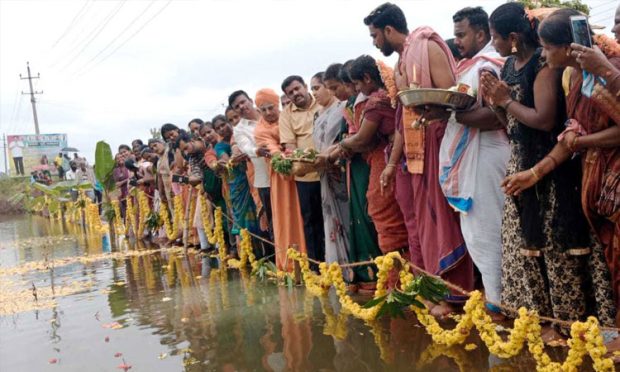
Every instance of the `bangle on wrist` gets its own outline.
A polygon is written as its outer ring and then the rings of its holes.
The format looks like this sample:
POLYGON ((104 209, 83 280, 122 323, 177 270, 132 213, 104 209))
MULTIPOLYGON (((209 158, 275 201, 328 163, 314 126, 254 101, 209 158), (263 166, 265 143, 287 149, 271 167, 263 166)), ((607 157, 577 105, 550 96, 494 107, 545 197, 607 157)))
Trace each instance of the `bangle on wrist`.
POLYGON ((509 111, 508 110, 510 106, 514 101, 513 99, 509 99, 505 104, 501 106, 505 111, 509 111))
POLYGON ((390 163, 389 162, 386 166, 386 168, 395 168, 396 166, 396 164, 390 163))
POLYGON ((577 146, 577 142, 579 137, 577 135, 572 142, 571 147, 573 152, 574 152, 578 151, 577 146))
POLYGON ((545 156, 545 158, 549 158, 552 162, 553 163, 553 167, 552 170, 556 168, 557 168, 558 164, 558 162, 553 156, 549 155, 545 156))
POLYGON ((530 171, 534 176, 536 180, 537 183, 540 179, 540 178, 538 174, 535 169, 535 167, 531 167, 533 168, 530 168, 530 171))

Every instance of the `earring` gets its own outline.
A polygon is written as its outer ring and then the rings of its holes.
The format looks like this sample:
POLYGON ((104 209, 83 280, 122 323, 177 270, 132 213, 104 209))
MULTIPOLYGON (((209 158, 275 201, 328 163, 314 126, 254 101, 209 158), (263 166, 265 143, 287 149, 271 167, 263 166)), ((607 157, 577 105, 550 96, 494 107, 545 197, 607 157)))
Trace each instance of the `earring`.
POLYGON ((512 45, 511 52, 512 54, 516 54, 517 52, 516 42, 513 42, 512 45))

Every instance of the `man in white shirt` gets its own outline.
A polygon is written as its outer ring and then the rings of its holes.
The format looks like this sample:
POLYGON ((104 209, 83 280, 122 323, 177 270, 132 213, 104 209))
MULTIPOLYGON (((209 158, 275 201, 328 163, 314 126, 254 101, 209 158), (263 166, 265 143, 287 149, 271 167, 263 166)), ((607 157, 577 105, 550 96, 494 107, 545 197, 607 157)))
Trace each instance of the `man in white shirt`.
POLYGON ((23 154, 22 148, 26 147, 19 136, 18 139, 11 142, 9 146, 15 167, 16 173, 18 175, 24 175, 23 154))
MULTIPOLYGON (((245 91, 239 90, 232 93, 229 97, 229 106, 242 117, 238 124, 234 126, 233 133, 234 142, 239 151, 249 156, 254 168, 254 178, 253 185, 258 191, 260 199, 269 222, 269 231, 272 236, 271 220, 272 218, 271 211, 270 184, 267 163, 265 159, 269 157, 269 151, 265 148, 257 147, 254 135, 255 128, 260 119, 260 115, 253 102, 245 91)), ((233 153, 236 148, 233 147, 233 153)))

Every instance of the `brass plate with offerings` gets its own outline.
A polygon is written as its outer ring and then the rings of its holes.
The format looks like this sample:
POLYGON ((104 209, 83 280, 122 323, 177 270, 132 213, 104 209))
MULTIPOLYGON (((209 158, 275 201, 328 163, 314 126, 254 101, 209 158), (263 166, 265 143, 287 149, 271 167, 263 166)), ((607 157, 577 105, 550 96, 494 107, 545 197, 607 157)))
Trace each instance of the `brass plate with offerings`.
POLYGON ((459 111, 467 110, 473 106, 477 99, 472 95, 468 94, 469 87, 466 86, 462 87, 460 85, 452 89, 432 89, 428 88, 408 89, 399 92, 397 96, 403 105, 410 108, 428 105, 440 106, 450 110, 459 111))

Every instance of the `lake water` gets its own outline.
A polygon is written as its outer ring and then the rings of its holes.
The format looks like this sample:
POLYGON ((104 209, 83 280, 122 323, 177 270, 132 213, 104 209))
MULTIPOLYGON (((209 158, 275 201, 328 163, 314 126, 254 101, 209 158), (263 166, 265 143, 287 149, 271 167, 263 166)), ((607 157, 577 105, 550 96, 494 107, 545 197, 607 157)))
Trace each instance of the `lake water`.
MULTIPOLYGON (((492 357, 476 337, 471 340, 480 346, 471 352, 461 346, 448 349, 434 345, 412 316, 395 320, 384 319, 371 324, 341 314, 334 292, 327 298, 313 298, 301 287, 288 288, 260 281, 248 273, 231 270, 221 273, 213 259, 191 253, 186 256, 179 250, 158 250, 154 253, 142 254, 155 247, 121 245, 111 250, 140 252, 123 257, 117 253, 107 253, 110 249, 98 235, 83 232, 78 227, 36 216, 0 217, 0 272, 5 310, 13 302, 21 306, 34 305, 38 308, 0 316, 0 371, 117 371, 131 365, 131 371, 484 371, 513 371, 534 370, 534 364, 527 354, 507 361, 492 357), (26 270, 33 262, 48 267, 42 270, 26 270), (53 282, 54 294, 47 299, 43 295, 50 292, 53 282), (5 271, 12 267, 22 268, 12 273, 5 271), (38 296, 35 303, 33 285, 38 296)), ((565 358, 564 349, 550 350, 553 358, 565 358)))

